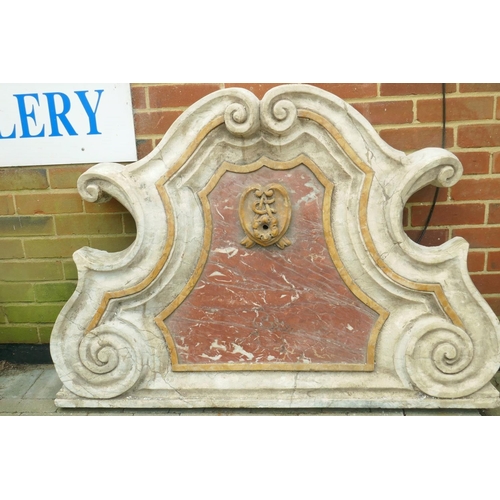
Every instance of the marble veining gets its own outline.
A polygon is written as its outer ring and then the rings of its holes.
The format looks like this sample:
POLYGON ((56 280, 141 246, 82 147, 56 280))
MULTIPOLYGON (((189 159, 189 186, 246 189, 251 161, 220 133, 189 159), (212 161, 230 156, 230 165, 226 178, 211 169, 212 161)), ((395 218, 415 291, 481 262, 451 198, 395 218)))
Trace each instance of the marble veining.
POLYGON ((209 196, 213 229, 209 256, 201 277, 190 294, 165 322, 175 341, 179 363, 209 363, 215 365, 221 363, 350 363, 365 364, 367 344, 378 315, 356 297, 343 281, 335 267, 326 243, 322 215, 324 188, 312 172, 304 164, 287 171, 276 171, 263 167, 255 172, 244 174, 226 172, 209 196), (244 235, 238 219, 238 205, 247 185, 278 183, 286 187, 291 197, 292 215, 287 235, 292 244, 282 249, 276 246, 246 248, 238 244, 244 235))

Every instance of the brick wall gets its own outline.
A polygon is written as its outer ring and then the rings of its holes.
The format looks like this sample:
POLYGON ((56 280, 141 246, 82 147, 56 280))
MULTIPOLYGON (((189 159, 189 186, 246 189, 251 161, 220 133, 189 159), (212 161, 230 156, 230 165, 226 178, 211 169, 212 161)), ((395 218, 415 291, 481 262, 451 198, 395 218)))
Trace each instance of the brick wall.
MULTIPOLYGON (((71 255, 78 247, 87 246, 110 251, 122 250, 134 240, 135 226, 131 215, 116 201, 100 205, 85 203, 76 192, 76 180, 91 165, 0 168, 0 343, 48 343, 54 319, 76 286, 77 274, 71 255)), ((468 261, 471 278, 496 313, 500 316, 500 84, 447 84, 447 110, 446 147, 460 158, 464 167, 464 176, 455 187, 441 190, 431 224, 422 242, 426 245, 439 245, 454 236, 462 236, 468 240, 471 248, 468 261)), ((397 149, 408 152, 425 147, 441 145, 442 125, 441 84, 316 84, 349 102, 371 122, 384 140, 397 149)), ((215 90, 237 86, 248 88, 260 98, 275 84, 132 84, 132 94, 138 155, 141 159, 157 144, 173 121, 190 105, 215 90)), ((413 240, 418 238, 430 208, 435 188, 427 187, 414 195, 407 204, 403 221, 406 232, 413 240)))

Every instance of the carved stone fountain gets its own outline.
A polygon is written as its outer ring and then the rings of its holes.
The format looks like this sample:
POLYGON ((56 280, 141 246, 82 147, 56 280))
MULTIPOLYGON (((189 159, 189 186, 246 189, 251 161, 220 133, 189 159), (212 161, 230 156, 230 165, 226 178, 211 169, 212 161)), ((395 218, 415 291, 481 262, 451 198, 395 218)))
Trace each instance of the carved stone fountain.
POLYGON ((115 196, 132 214, 137 224, 137 239, 129 248, 115 254, 84 247, 73 255, 79 271, 79 285, 59 316, 51 338, 51 352, 58 374, 64 385, 55 402, 62 407, 291 407, 486 408, 500 405, 499 394, 489 382, 500 366, 499 322, 470 280, 466 265, 468 243, 459 237, 433 249, 421 246, 408 239, 402 228, 403 207, 411 194, 429 184, 446 187, 457 183, 463 168, 454 154, 432 147, 407 155, 388 146, 356 110, 332 94, 307 85, 288 85, 271 89, 261 101, 244 89, 226 89, 211 94, 186 110, 148 157, 127 166, 107 163, 96 165, 81 176, 77 185, 84 200, 102 203, 115 196))

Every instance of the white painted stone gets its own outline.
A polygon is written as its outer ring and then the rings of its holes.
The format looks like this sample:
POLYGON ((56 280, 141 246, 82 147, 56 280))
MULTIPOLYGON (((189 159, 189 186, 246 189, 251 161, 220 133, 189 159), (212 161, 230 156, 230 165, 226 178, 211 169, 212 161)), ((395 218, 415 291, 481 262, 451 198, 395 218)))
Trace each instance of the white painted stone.
MULTIPOLYGON (((261 101, 244 89, 226 89, 211 94, 189 108, 171 127, 160 143, 146 158, 127 166, 105 163, 94 166, 80 177, 77 187, 85 200, 99 203, 115 197, 132 213, 137 225, 137 238, 129 248, 115 254, 85 247, 73 254, 79 273, 78 287, 57 320, 51 339, 51 354, 64 387, 55 402, 59 407, 198 408, 206 407, 303 408, 491 408, 500 405, 499 394, 489 382, 500 366, 499 321, 471 282, 466 265, 468 243, 458 237, 438 247, 427 248, 410 241, 401 226, 403 207, 412 194, 428 184, 444 187, 456 184, 463 171, 456 156, 439 148, 429 148, 407 155, 388 146, 353 107, 321 89, 303 85, 288 85, 271 89, 261 101), (206 224, 198 195, 223 162, 246 166, 264 156, 283 163, 301 155, 308 157, 335 186, 331 229, 338 254, 347 274, 364 293, 389 313, 377 338, 373 371, 242 370, 238 371, 174 371, 171 352, 155 318, 184 291, 200 258, 206 224), (169 198, 172 208, 167 210, 162 196, 169 198), (170 249, 168 258, 161 260, 166 247, 170 249), (165 186, 164 196, 156 185, 165 186), (361 197, 366 188, 367 200, 361 197), (366 221, 362 216, 366 204, 366 221)), ((206 361, 217 361, 217 355, 239 352, 245 361, 253 362, 253 356, 236 343, 223 346, 213 343, 206 361)), ((246 249, 238 243, 213 250, 234 261, 244 257, 246 249)), ((318 196, 312 187, 302 204, 318 196)), ((213 277, 223 280, 223 270, 213 277)))

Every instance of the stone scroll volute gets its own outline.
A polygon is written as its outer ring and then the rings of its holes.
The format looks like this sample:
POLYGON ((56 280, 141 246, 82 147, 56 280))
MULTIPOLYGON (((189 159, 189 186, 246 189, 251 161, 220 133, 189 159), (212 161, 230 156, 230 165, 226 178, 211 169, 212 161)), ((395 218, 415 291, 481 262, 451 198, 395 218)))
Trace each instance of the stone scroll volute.
POLYGON ((129 248, 114 254, 83 247, 73 255, 79 271, 78 287, 57 320, 51 340, 51 355, 64 386, 56 401, 59 406, 153 407, 493 407, 500 404, 497 391, 488 383, 500 365, 499 322, 469 279, 466 264, 468 244, 458 237, 438 247, 427 248, 410 241, 402 229, 402 210, 411 194, 429 184, 446 187, 458 182, 463 168, 454 154, 432 147, 407 155, 388 146, 357 111, 335 96, 309 85, 287 85, 271 89, 261 101, 244 89, 223 89, 202 99, 184 112, 149 156, 130 165, 97 164, 80 177, 78 187, 84 200, 100 203, 114 196, 131 212, 137 224, 137 238, 129 248))

